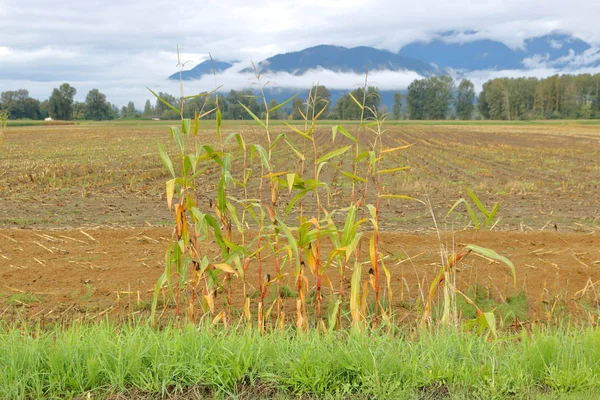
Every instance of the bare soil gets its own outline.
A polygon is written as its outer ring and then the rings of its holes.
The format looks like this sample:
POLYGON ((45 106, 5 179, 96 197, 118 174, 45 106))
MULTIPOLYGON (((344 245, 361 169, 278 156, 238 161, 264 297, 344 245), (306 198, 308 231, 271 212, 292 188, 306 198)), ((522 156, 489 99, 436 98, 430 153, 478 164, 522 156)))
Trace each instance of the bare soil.
MULTIPOLYGON (((156 280, 164 270, 164 254, 173 231, 169 228, 115 228, 42 230, 0 229, 0 302, 3 316, 24 316, 54 320, 68 315, 93 318, 104 315, 134 315, 148 310, 156 280)), ((600 273, 600 234, 542 232, 487 232, 478 234, 473 241, 479 245, 493 248, 513 261, 517 272, 517 287, 512 286, 512 279, 506 266, 472 254, 458 267, 457 286, 462 290, 478 285, 500 304, 510 295, 525 291, 529 305, 529 317, 534 320, 566 315, 565 310, 590 319, 596 318, 600 305, 598 301, 600 273)), ((408 318, 441 265, 440 244, 449 249, 458 249, 472 239, 472 232, 465 231, 442 237, 441 243, 436 234, 387 233, 382 236, 381 251, 388 256, 386 263, 391 273, 395 308, 407 312, 408 318)), ((233 292, 233 304, 241 310, 243 303, 241 284, 236 283, 233 292)), ((337 290, 338 273, 332 269, 329 274, 335 289, 326 289, 325 296, 333 295, 337 290)), ((252 290, 258 279, 255 269, 249 268, 247 278, 252 290)), ((267 257, 263 263, 264 273, 275 275, 267 257)), ((286 299, 286 309, 294 310, 295 299, 286 299)), ((283 283, 293 289, 294 278, 286 276, 283 283)), ((268 298, 275 298, 274 284, 268 298)), ((349 279, 344 284, 349 291, 349 279)))
MULTIPOLYGON (((517 271, 517 288, 513 287, 506 266, 471 254, 457 270, 457 286, 462 290, 479 285, 499 304, 515 293, 525 292, 529 305, 529 316, 532 320, 574 315, 594 319, 599 315, 600 243, 600 125, 561 124, 534 125, 454 125, 442 126, 408 125, 389 126, 383 143, 387 149, 412 143, 412 147, 386 160, 386 167, 410 166, 409 171, 388 176, 383 183, 383 193, 409 195, 431 203, 431 211, 418 202, 386 201, 381 207, 382 252, 391 271, 394 307, 410 318, 416 315, 431 279, 441 266, 440 246, 454 251, 469 242, 493 249, 514 261, 517 271), (446 215, 453 203, 465 193, 465 186, 474 190, 488 207, 500 201, 500 217, 492 231, 472 237, 472 231, 462 231, 469 218, 462 207, 447 220, 446 215), (436 222, 441 231, 456 232, 437 235, 436 222)), ((156 280, 164 270, 165 251, 171 238, 173 214, 167 209, 163 186, 169 175, 160 160, 156 143, 161 140, 173 155, 166 126, 101 124, 85 126, 55 126, 8 128, 0 155, 0 315, 58 320, 66 316, 93 318, 105 315, 129 315, 147 312, 156 280)), ((350 152, 334 167, 324 168, 323 177, 329 181, 333 195, 325 207, 332 209, 346 205, 351 188, 337 170, 349 170, 350 152)), ((196 195, 203 210, 209 212, 219 170, 210 167, 199 181, 196 195)), ((251 125, 226 126, 224 134, 241 132, 249 143, 265 141, 264 134, 251 125)), ((275 153, 276 171, 293 170, 297 159, 285 145, 275 153)), ((331 129, 326 127, 316 130, 320 153, 332 150, 331 129)), ((214 131, 207 129, 189 143, 215 143, 214 131)), ((233 302, 239 309, 244 303, 240 285, 234 285, 233 302)), ((257 285, 256 269, 248 269, 249 294, 257 285)), ((334 287, 338 287, 337 271, 328 272, 334 287)), ((284 209, 290 197, 282 190, 280 204, 284 209)), ((286 299, 285 309, 294 310, 295 299, 286 299)), ((274 273, 267 257, 264 261, 266 273, 274 273)), ((293 289, 292 276, 287 276, 282 283, 293 289)), ((347 139, 338 135, 336 147, 347 139)), ((275 127, 272 134, 289 129, 275 127)), ((369 192, 367 200, 372 202, 374 193, 369 192)), ((331 296, 335 291, 330 289, 324 295, 331 296)), ((313 200, 306 196, 307 208, 313 200)))

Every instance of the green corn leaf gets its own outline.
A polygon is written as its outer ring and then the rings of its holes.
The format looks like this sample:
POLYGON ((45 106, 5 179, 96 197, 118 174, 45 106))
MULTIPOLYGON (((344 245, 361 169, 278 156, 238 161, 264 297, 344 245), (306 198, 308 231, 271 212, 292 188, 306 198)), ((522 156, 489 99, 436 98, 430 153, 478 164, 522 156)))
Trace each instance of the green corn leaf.
POLYGON ((306 139, 310 140, 311 138, 309 134, 302 131, 293 126, 286 122, 285 124, 294 132, 306 139))
POLYGON ((268 154, 264 147, 258 144, 255 144, 251 146, 258 152, 261 158, 264 168, 270 171, 270 166, 268 158, 268 154))
POLYGON ((265 124, 247 107, 242 103, 238 101, 238 102, 246 111, 263 129, 267 130, 267 128, 265 124))
POLYGON ((364 159, 365 159, 370 156, 368 151, 363 151, 356 157, 355 162, 358 163, 364 159))
POLYGON ((359 325, 363 318, 360 308, 361 298, 361 267, 359 263, 355 263, 354 270, 352 277, 351 283, 350 306, 352 322, 354 328, 359 328, 359 325))
POLYGON ((489 217, 489 213, 478 197, 469 189, 467 188, 466 190, 469 196, 473 202, 482 213, 487 217, 489 217))
POLYGON ((350 96, 354 102, 358 105, 361 110, 364 110, 364 106, 351 94, 353 93, 349 93, 350 96))
POLYGON ((339 171, 345 176, 353 180, 363 182, 367 182, 367 179, 359 177, 349 172, 348 172, 341 170, 339 171))
POLYGON ((348 208, 346 219, 344 225, 344 229, 342 233, 342 243, 345 247, 350 241, 352 236, 354 236, 353 227, 355 222, 357 209, 355 205, 353 205, 348 208))
POLYGON ((217 137, 221 137, 221 132, 222 118, 222 114, 220 109, 218 108, 217 107, 216 116, 216 131, 217 137))
POLYGON ((220 229, 219 224, 213 216, 209 214, 205 214, 204 219, 206 222, 212 229, 217 243, 220 247, 222 252, 222 256, 226 258, 227 252, 227 247, 224 241, 222 233, 220 229))
POLYGON ((296 155, 299 159, 303 161, 307 159, 306 158, 293 143, 292 141, 286 138, 287 139, 284 139, 285 142, 296 155))
POLYGON ((351 148, 351 146, 346 146, 334 150, 320 157, 317 161, 318 164, 321 163, 325 162, 333 158, 341 155, 351 148))
POLYGON ((297 173, 288 173, 287 176, 287 182, 290 195, 291 193, 292 192, 294 183, 296 180, 297 173))
POLYGON ((294 95, 283 102, 268 110, 269 113, 273 112, 277 110, 287 104, 299 95, 299 93, 294 94, 294 95))
POLYGON ((389 198, 402 199, 411 200, 415 200, 415 199, 411 197, 406 195, 388 194, 384 194, 379 196, 381 198, 389 198))
POLYGON ((277 216, 275 218, 277 219, 278 225, 281 229, 286 237, 294 258, 296 268, 296 272, 300 270, 301 266, 299 258, 299 253, 296 241, 293 235, 287 225, 277 216))
POLYGON ((193 131, 192 129, 193 136, 197 136, 199 127, 199 120, 197 111, 194 112, 193 127, 193 131))
POLYGON ((182 119, 182 123, 181 130, 184 135, 187 134, 189 134, 191 131, 192 122, 191 119, 187 118, 183 118, 185 119, 182 119))
POLYGON ((169 108, 174 111, 179 115, 181 116, 182 115, 180 110, 176 108, 172 105, 163 99, 157 94, 153 91, 151 89, 147 88, 159 101, 169 108))
POLYGON ((181 153, 185 152, 184 151, 183 139, 181 133, 180 129, 177 127, 171 127, 170 130, 171 138, 172 136, 175 140, 177 145, 181 153))
POLYGON ((489 225, 494 219, 499 209, 499 203, 495 203, 486 221, 486 229, 489 225))
POLYGON ((286 207, 286 216, 289 215, 289 214, 296 203, 310 191, 310 190, 307 189, 302 191, 297 194, 291 199, 289 203, 286 207))
POLYGON ((174 170, 173 165, 168 155, 165 151, 164 148, 160 142, 159 141, 158 145, 161 158, 164 164, 170 172, 173 177, 174 178, 175 178, 175 174, 174 170))
POLYGON ((341 301, 339 298, 335 303, 333 309, 329 318, 328 331, 330 334, 334 331, 337 324, 338 317, 340 310, 341 301))
POLYGON ((507 265, 510 269, 513 277, 514 285, 516 288, 516 271, 513 263, 507 258, 499 254, 493 250, 488 248, 481 247, 473 244, 468 244, 466 248, 486 257, 502 262, 507 265))
POLYGON ((475 213, 469 204, 466 200, 461 198, 452 206, 446 216, 447 217, 449 216, 452 211, 454 211, 455 208, 462 203, 463 204, 464 204, 474 224, 476 229, 480 229, 480 225, 475 213))
POLYGON ((219 211, 220 211, 222 215, 225 214, 226 207, 227 205, 225 189, 225 178, 226 177, 222 176, 219 182, 217 194, 219 211))
POLYGON ((352 135, 344 128, 340 125, 336 125, 332 127, 332 133, 333 141, 335 141, 336 135, 338 131, 351 140, 356 143, 357 139, 352 135))

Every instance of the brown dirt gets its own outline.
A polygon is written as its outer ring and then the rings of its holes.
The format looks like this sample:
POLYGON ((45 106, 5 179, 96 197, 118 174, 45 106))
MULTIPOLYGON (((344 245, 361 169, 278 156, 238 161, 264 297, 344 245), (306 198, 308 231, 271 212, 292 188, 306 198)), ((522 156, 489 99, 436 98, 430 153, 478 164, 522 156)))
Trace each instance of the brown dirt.
MULTIPOLYGON (((172 213, 167 210, 163 186, 169 172, 162 166, 155 142, 161 141, 174 157, 174 144, 168 141, 167 125, 144 124, 138 125, 109 124, 12 128, 6 129, 0 164, 0 316, 54 319, 76 315, 93 318, 105 314, 129 315, 146 312, 156 280, 164 269, 164 254, 171 236, 172 213)), ((510 258, 517 268, 517 288, 512 288, 506 267, 471 254, 459 268, 457 279, 459 289, 481 285, 498 301, 524 290, 529 302, 531 319, 560 315, 565 309, 588 318, 599 314, 596 283, 600 277, 600 125, 562 124, 531 125, 388 125, 383 145, 390 148, 412 143, 412 148, 386 158, 383 167, 411 166, 408 172, 387 175, 382 183, 384 193, 406 194, 429 202, 440 229, 460 229, 469 221, 462 207, 445 221, 449 207, 471 187, 488 207, 500 201, 499 220, 492 233, 481 233, 472 242, 493 249, 510 258)), ((420 299, 441 264, 440 245, 429 210, 418 202, 386 201, 381 204, 382 254, 387 256, 386 265, 391 268, 395 310, 414 318, 422 304, 420 299)), ((322 175, 329 182, 333 195, 328 210, 348 205, 350 186, 336 169, 351 170, 351 152, 346 153, 335 167, 327 166, 322 175)), ((210 212, 209 202, 214 196, 219 171, 211 166, 198 180, 197 200, 202 211, 210 212)), ((265 135, 250 124, 227 125, 222 133, 241 132, 248 143, 265 142, 265 135)), ((275 171, 294 170, 297 159, 286 146, 278 146, 274 154, 275 171)), ((333 150, 330 127, 320 127, 316 132, 319 154, 333 150)), ((460 231, 453 241, 449 233, 441 239, 446 248, 459 247, 468 241, 471 234, 460 231)), ((194 141, 216 145, 214 131, 205 128, 194 141)), ((258 279, 254 266, 248 272, 251 294, 258 279)), ((243 301, 239 284, 232 297, 239 309, 243 301)), ((291 197, 282 189, 279 204, 283 209, 291 197)), ((368 202, 374 202, 373 181, 369 182, 368 202)), ((304 201, 307 209, 314 205, 314 199, 308 194, 304 201)), ((294 299, 287 299, 285 309, 294 309, 294 299)), ((349 141, 339 134, 335 147, 349 141)), ((313 151, 295 139, 306 155, 313 151)), ((285 127, 274 127, 272 134, 290 130, 285 127)), ((338 278, 335 270, 329 274, 336 287, 338 278)), ((274 276, 267 257, 265 272, 274 276)), ((282 283, 293 288, 291 276, 282 283)), ((232 189, 231 196, 240 196, 240 189, 232 189)), ((241 171, 241 165, 234 163, 234 173, 241 171)), ((370 138, 360 137, 366 145, 370 138)))
MULTIPOLYGON (((170 228, 145 228, 38 230, 8 229, 0 230, 0 313, 6 317, 25 316, 50 320, 73 315, 92 318, 106 314, 134 315, 147 309, 156 280, 164 270, 164 254, 171 235, 170 228)), ((600 234, 541 232, 488 232, 478 234, 473 243, 496 250, 513 261, 517 271, 517 288, 513 287, 507 267, 472 254, 458 267, 457 286, 463 290, 476 284, 487 289, 498 302, 510 295, 524 290, 529 302, 531 319, 545 319, 567 309, 580 315, 594 318, 598 313, 598 286, 590 286, 600 280, 600 234)), ((401 311, 412 311, 419 298, 440 266, 440 242, 435 234, 386 233, 381 238, 381 252, 388 255, 386 263, 391 272, 395 308, 401 311)), ((471 239, 472 233, 459 232, 454 235, 444 235, 441 242, 448 248, 459 248, 471 239)), ((233 300, 239 310, 243 302, 240 285, 234 287, 233 300)), ((258 280, 255 267, 249 267, 247 279, 252 286, 258 280)), ((264 263, 264 273, 275 274, 267 259, 264 263)), ((293 288, 293 277, 287 276, 283 283, 293 288)), ((294 299, 287 299, 286 309, 294 309, 294 299)), ((337 273, 331 270, 331 279, 337 288, 337 273)), ((334 292, 327 288, 325 296, 334 292)))
MULTIPOLYGON (((497 230, 521 229, 525 230, 554 229, 555 223, 562 232, 580 231, 589 232, 600 230, 600 125, 558 124, 533 125, 389 125, 384 138, 384 147, 412 144, 411 149, 393 154, 385 160, 384 167, 411 166, 409 171, 386 176, 382 183, 384 193, 403 194, 430 201, 438 222, 442 221, 452 204, 465 193, 465 187, 471 188, 489 208, 495 202, 501 202, 497 230)), ((164 185, 169 175, 161 163, 156 143, 163 142, 174 158, 174 144, 168 140, 168 126, 147 124, 138 126, 102 125, 11 128, 7 130, 0 163, 0 227, 70 227, 166 225, 173 218, 165 206, 164 185)), ((419 203, 393 200, 383 205, 381 212, 383 229, 390 231, 429 231, 433 226, 430 211, 419 203)), ((333 195, 330 208, 347 205, 350 184, 330 165, 323 170, 323 179, 329 179, 333 195)), ((197 197, 202 206, 208 208, 209 200, 213 200, 219 171, 211 166, 199 179, 197 197)), ((277 171, 293 170, 298 160, 286 145, 277 146, 274 156, 277 171)), ((251 125, 228 126, 223 133, 241 132, 248 142, 265 143, 265 135, 251 125)), ((330 127, 321 127, 316 132, 320 155, 333 149, 330 127)), ((206 129, 196 139, 198 143, 219 146, 212 130, 206 129)), ((351 152, 347 152, 336 167, 351 171, 351 152)), ((454 218, 461 228, 467 223, 466 214, 455 213, 454 218)), ((302 145, 300 138, 293 137, 308 157, 313 149, 302 145)), ((284 207, 291 197, 282 189, 280 203, 284 207)), ((349 144, 349 140, 338 134, 336 145, 349 144)), ((285 127, 273 127, 273 135, 290 130, 285 127)), ((373 201, 374 184, 370 183, 369 201, 373 201)), ((241 195, 241 190, 233 188, 233 196, 241 195)), ((241 171, 241 165, 234 164, 234 171, 241 171)), ((356 126, 348 126, 350 132, 355 132, 356 126)), ((364 135, 362 139, 367 145, 369 138, 364 135)), ((362 169, 358 175, 367 176, 362 169)), ((314 201, 307 195, 306 202, 314 201)))

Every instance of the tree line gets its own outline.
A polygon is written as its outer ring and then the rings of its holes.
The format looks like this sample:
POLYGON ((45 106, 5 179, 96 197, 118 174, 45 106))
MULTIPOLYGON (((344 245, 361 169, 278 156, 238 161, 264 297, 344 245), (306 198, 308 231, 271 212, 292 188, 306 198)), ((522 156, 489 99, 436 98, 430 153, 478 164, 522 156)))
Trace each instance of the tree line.
POLYGON ((482 117, 486 119, 509 120, 552 119, 600 119, 600 74, 581 74, 579 75, 555 75, 544 79, 530 78, 499 78, 491 80, 485 83, 478 98, 478 109, 482 117))
MULTIPOLYGON (((312 107, 306 108, 306 100, 299 97, 269 115, 270 119, 283 119, 298 120, 303 119, 306 113, 318 114, 322 119, 357 120, 361 118, 363 111, 357 102, 362 103, 379 114, 392 119, 429 120, 460 119, 524 120, 537 119, 600 119, 600 75, 582 74, 578 75, 557 75, 546 78, 495 78, 484 83, 481 92, 476 96, 474 84, 465 78, 457 86, 450 76, 434 76, 413 81, 405 93, 397 92, 393 93, 393 106, 391 112, 383 102, 378 87, 358 88, 340 98, 332 105, 330 90, 323 86, 315 86, 310 90, 312 107)), ((48 100, 40 101, 30 97, 28 90, 5 91, 0 94, 0 110, 8 111, 10 119, 43 119, 47 117, 62 120, 109 120, 119 118, 155 118, 168 120, 179 118, 179 114, 157 99, 153 101, 147 100, 142 110, 137 109, 132 100, 120 109, 106 100, 106 96, 97 89, 90 90, 83 102, 74 101, 77 90, 68 83, 53 90, 48 100)), ((185 99, 183 105, 184 116, 190 118, 205 111, 213 109, 218 102, 224 119, 236 120, 249 118, 244 107, 264 118, 264 101, 252 91, 248 90, 231 90, 227 95, 219 94, 206 105, 206 96, 201 96, 185 99)), ((181 109, 181 99, 168 93, 159 92, 159 96, 177 109, 181 109)), ((273 99, 268 104, 269 109, 275 108, 279 103, 273 99)), ((216 118, 214 112, 206 118, 216 118)))

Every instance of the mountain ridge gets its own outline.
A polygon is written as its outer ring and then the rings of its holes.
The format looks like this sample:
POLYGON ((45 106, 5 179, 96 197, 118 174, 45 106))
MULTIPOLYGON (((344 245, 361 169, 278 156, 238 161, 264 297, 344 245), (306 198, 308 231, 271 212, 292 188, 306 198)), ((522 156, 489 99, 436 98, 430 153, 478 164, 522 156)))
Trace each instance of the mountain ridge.
MULTIPOLYGON (((522 47, 512 48, 502 42, 489 39, 469 40, 478 32, 448 32, 426 42, 414 42, 406 45, 396 53, 367 46, 347 47, 323 44, 309 47, 302 50, 278 54, 261 61, 257 65, 262 72, 279 73, 287 73, 297 76, 301 76, 312 70, 327 70, 338 72, 364 73, 367 68, 371 71, 405 71, 414 72, 422 76, 440 75, 452 71, 466 72, 482 70, 497 70, 534 69, 540 67, 550 67, 567 70, 579 67, 600 67, 600 49, 580 39, 561 33, 556 33, 525 39, 522 47), (462 44, 458 39, 463 38, 462 44)), ((207 59, 190 70, 181 72, 182 80, 200 79, 204 75, 213 74, 213 62, 207 59)), ((217 73, 233 68, 233 62, 214 61, 214 68, 217 73)), ((236 72, 245 73, 252 73, 254 68, 245 68, 236 72)), ((179 72, 170 76, 169 79, 180 79, 179 72)))

